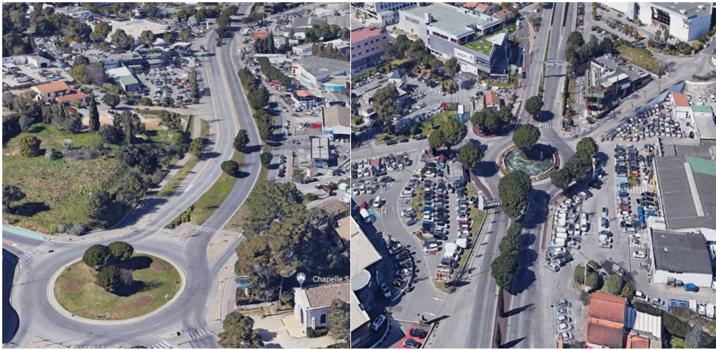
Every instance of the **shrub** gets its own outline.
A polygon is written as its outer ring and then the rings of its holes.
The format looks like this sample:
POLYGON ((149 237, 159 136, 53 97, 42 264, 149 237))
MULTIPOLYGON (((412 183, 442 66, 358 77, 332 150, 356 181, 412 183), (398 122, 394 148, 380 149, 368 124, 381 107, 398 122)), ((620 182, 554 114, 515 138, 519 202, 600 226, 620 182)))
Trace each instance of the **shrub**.
POLYGON ((79 236, 83 234, 84 233, 86 229, 86 225, 83 223, 75 222, 72 227, 69 229, 68 234, 75 236, 79 236))
POLYGON ((20 155, 27 157, 34 157, 39 155, 40 145, 41 141, 37 137, 33 135, 25 135, 20 140, 20 155))
POLYGON ((183 223, 191 221, 191 214, 194 210, 194 206, 192 205, 185 210, 185 211, 172 221, 164 227, 168 229, 173 229, 182 224, 183 223))
POLYGON ((224 172, 228 175, 234 177, 238 177, 239 171, 239 164, 232 160, 229 160, 222 163, 221 166, 222 171, 224 172))

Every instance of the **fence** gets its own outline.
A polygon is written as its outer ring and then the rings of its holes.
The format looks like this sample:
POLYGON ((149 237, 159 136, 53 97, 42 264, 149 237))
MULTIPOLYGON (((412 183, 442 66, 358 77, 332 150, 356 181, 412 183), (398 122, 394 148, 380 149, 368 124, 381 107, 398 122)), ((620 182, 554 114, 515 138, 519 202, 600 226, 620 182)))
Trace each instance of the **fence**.
POLYGON ((260 303, 256 304, 240 305, 239 306, 237 302, 236 308, 239 310, 247 310, 260 308, 267 307, 274 305, 278 305, 278 301, 273 302, 260 303))

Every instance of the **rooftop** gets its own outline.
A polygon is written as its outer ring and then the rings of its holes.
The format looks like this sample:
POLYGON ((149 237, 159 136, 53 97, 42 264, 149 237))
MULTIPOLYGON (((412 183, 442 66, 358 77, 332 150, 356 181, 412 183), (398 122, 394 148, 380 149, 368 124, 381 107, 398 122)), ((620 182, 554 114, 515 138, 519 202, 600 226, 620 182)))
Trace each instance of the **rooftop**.
POLYGON ((672 93, 675 105, 675 106, 680 107, 689 107, 690 105, 686 96, 683 94, 676 92, 672 93))
POLYGON ((123 85, 127 86, 128 85, 138 84, 139 83, 137 79, 133 76, 131 75, 127 75, 129 76, 122 76, 120 79, 123 85))
POLYGON ((490 90, 486 93, 485 94, 485 101, 486 105, 496 104, 499 105, 499 99, 497 94, 494 90, 490 90))
POLYGON ((701 106, 693 105, 695 106, 691 106, 691 107, 694 112, 703 113, 709 113, 709 114, 713 113, 712 110, 713 109, 709 106, 701 106))
POLYGON ((341 300, 347 303, 350 303, 350 298, 349 294, 350 292, 349 283, 328 283, 326 284, 313 285, 303 288, 309 303, 309 308, 316 308, 327 307, 331 305, 332 301, 336 299, 341 300))
POLYGON ((507 29, 503 29, 493 34, 488 36, 484 36, 478 40, 464 44, 463 46, 474 51, 482 54, 488 57, 492 51, 492 49, 496 44, 501 46, 507 36, 507 29))
POLYGON ((656 173, 662 199, 662 205, 666 220, 667 226, 670 230, 697 228, 705 228, 716 229, 716 162, 701 158, 685 155, 668 157, 656 157, 656 173))
POLYGON ((614 296, 596 292, 591 294, 591 297, 589 311, 589 316, 612 321, 620 323, 624 322, 625 317, 626 299, 623 297, 614 296))
POLYGON ((643 312, 637 311, 633 308, 629 306, 627 314, 627 319, 625 323, 625 328, 652 335, 658 339, 661 339, 662 333, 662 317, 651 315, 643 312))
POLYGON ((35 88, 39 90, 41 94, 42 93, 45 94, 47 93, 59 91, 63 91, 69 89, 69 87, 65 82, 59 81, 61 82, 56 82, 45 84, 35 86, 35 88))
POLYGON ((337 233, 340 237, 346 241, 350 241, 350 217, 348 216, 337 221, 338 226, 335 229, 337 233))
POLYGON ((629 334, 627 338, 626 348, 631 349, 646 349, 650 348, 650 339, 639 335, 629 334))
POLYGON ((311 159, 329 159, 329 140, 325 138, 321 137, 315 137, 311 139, 311 159))
POLYGON ((295 64, 301 66, 311 74, 315 76, 340 75, 345 74, 350 70, 350 62, 316 56, 308 56, 306 57, 295 61, 295 64))
POLYGON ((72 101, 76 99, 80 99, 84 98, 89 97, 88 95, 79 91, 75 90, 70 90, 72 91, 68 94, 62 96, 58 96, 54 98, 60 102, 72 101))
POLYGON ((351 332, 352 332, 363 325, 370 321, 370 318, 366 311, 362 307, 361 309, 360 303, 357 297, 352 290, 350 293, 350 328, 351 332))
MULTIPOLYGON (((592 344, 595 344, 611 348, 623 348, 625 335, 622 323, 591 317, 590 316, 587 333, 587 341, 592 344)), ((590 305, 590 314, 592 306, 594 305, 590 305)))
POLYGON ((331 216, 336 216, 340 214, 344 213, 349 209, 349 205, 343 201, 333 198, 316 206, 316 207, 321 209, 331 216))
POLYGON ((377 36, 385 35, 381 33, 381 30, 376 28, 364 28, 357 31, 352 32, 350 38, 352 44, 374 37, 379 37, 377 36))
POLYGON ((405 10, 400 10, 424 19, 426 13, 430 13, 434 20, 428 25, 432 26, 456 36, 466 35, 466 31, 472 32, 474 26, 489 26, 500 21, 488 16, 480 16, 469 13, 469 10, 461 9, 445 4, 437 2, 427 6, 415 7, 405 10))
POLYGON ((350 109, 339 105, 334 105, 323 109, 324 121, 324 127, 332 127, 342 125, 340 126, 350 127, 351 120, 350 109))
POLYGON ((661 3, 649 3, 651 6, 662 9, 687 18, 697 17, 698 18, 707 16, 711 14, 711 10, 712 4, 704 2, 699 3, 693 2, 665 2, 661 3), (699 5, 704 5, 704 10, 699 9, 699 5), (685 11, 685 14, 680 13, 681 9, 685 11))
POLYGON ((255 31, 253 34, 253 40, 262 39, 264 39, 268 37, 268 32, 266 31, 255 31))
POLYGON ((659 270, 672 271, 683 273, 691 273, 712 274, 710 254, 702 234, 654 230, 651 235, 652 237, 655 268, 659 270))
POLYGON ((499 19, 503 19, 506 18, 510 13, 511 15, 511 11, 507 9, 502 9, 502 10, 495 12, 492 16, 499 19))
POLYGON ((350 278, 352 279, 356 276, 363 270, 377 262, 383 258, 373 245, 373 244, 357 222, 351 217, 350 221, 351 229, 351 255, 350 278))

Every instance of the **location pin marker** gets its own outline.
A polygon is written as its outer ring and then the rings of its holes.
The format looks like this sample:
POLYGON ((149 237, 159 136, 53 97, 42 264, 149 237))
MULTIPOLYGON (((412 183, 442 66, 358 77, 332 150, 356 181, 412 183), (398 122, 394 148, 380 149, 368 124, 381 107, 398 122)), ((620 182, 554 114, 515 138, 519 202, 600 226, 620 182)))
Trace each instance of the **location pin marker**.
POLYGON ((300 286, 300 288, 302 288, 302 284, 304 283, 306 279, 306 275, 303 273, 301 272, 297 274, 297 281, 299 282, 300 286))

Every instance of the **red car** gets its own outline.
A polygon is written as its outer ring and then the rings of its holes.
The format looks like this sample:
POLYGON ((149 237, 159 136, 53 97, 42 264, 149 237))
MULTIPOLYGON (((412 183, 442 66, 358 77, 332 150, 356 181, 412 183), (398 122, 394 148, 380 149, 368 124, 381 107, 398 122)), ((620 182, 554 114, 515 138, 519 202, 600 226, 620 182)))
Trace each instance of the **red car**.
POLYGON ((448 106, 445 102, 442 102, 441 105, 441 107, 445 109, 449 107, 448 106))
POLYGON ((365 209, 367 205, 368 204, 364 201, 363 201, 360 206, 360 209, 365 209))
POLYGON ((178 66, 173 67, 177 69, 182 69, 182 67, 178 66))

